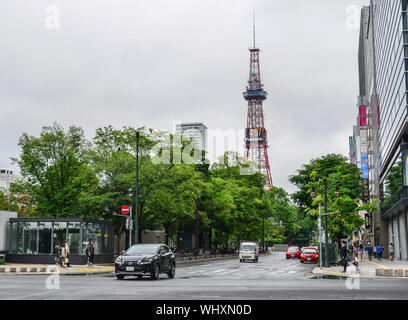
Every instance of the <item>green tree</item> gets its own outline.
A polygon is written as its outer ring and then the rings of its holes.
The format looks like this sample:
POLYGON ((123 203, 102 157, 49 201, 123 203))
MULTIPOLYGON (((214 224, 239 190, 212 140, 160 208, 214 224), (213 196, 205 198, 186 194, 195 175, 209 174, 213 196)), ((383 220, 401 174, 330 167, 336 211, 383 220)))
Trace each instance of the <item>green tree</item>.
POLYGON ((324 182, 327 181, 328 212, 339 212, 328 217, 328 231, 332 239, 339 240, 355 231, 359 230, 365 221, 358 215, 358 211, 363 210, 376 210, 375 204, 362 204, 363 198, 363 194, 365 186, 361 177, 361 170, 353 164, 347 163, 347 158, 340 155, 331 154, 321 158, 312 160, 310 163, 302 166, 297 175, 290 177, 290 181, 296 185, 300 190, 293 195, 294 200, 298 204, 304 214, 316 220, 318 216, 318 205, 324 205, 324 182), (313 199, 310 195, 313 190, 317 196, 313 199))
POLYGON ((59 125, 55 123, 51 126, 43 126, 39 138, 24 133, 18 142, 21 149, 21 153, 19 158, 12 159, 14 163, 19 165, 22 177, 22 181, 16 183, 16 189, 27 193, 37 207, 38 215, 45 216, 69 216, 88 215, 80 211, 81 203, 86 194, 98 183, 96 176, 88 166, 89 162, 88 151, 90 146, 89 142, 85 139, 83 129, 71 125, 67 132, 59 125))

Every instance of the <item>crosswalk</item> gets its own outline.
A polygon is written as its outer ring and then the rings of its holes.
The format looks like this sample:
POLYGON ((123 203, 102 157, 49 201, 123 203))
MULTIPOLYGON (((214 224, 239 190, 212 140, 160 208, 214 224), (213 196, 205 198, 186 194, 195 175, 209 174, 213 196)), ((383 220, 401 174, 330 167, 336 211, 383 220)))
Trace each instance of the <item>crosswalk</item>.
POLYGON ((243 278, 247 279, 256 278, 266 278, 281 277, 286 275, 290 276, 290 275, 294 276, 304 271, 303 265, 298 262, 284 262, 281 264, 257 263, 252 264, 248 263, 234 263, 230 261, 229 263, 224 263, 204 265, 197 266, 181 267, 177 272, 177 278, 204 277, 208 277, 221 278, 219 277, 234 279, 243 278))

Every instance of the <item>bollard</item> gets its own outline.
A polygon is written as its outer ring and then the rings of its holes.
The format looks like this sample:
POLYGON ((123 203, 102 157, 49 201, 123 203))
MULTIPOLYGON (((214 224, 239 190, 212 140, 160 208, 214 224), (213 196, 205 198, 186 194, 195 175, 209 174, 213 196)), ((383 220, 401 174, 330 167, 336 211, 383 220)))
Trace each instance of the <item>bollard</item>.
POLYGON ((396 277, 403 277, 404 275, 403 269, 393 269, 394 271, 393 276, 396 277))
POLYGON ((384 276, 391 277, 393 277, 393 269, 384 269, 384 276))
POLYGON ((385 270, 380 268, 376 268, 376 276, 384 276, 384 272, 385 270))

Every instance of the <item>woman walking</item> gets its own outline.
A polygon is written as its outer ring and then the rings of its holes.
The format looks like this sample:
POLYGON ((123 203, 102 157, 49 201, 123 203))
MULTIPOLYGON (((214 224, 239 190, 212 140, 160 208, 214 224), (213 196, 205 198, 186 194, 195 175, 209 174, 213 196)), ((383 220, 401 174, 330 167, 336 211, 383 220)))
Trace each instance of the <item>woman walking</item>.
POLYGON ((393 243, 390 243, 389 248, 388 246, 389 254, 391 261, 395 260, 394 259, 394 248, 393 243))
POLYGON ((360 243, 358 251, 359 253, 359 258, 361 262, 363 258, 364 248, 363 250, 363 245, 361 244, 360 243))
POLYGON ((93 244, 92 240, 90 240, 86 250, 86 254, 88 257, 88 267, 92 265, 93 265, 94 256, 95 248, 94 244, 93 244))
POLYGON ((62 267, 64 268, 66 267, 65 264, 67 261, 68 252, 65 242, 62 247, 61 253, 62 257, 61 256, 62 267))
POLYGON ((357 241, 356 240, 353 244, 353 248, 352 255, 353 264, 356 268, 356 273, 360 273, 359 269, 359 265, 358 264, 360 260, 359 257, 359 246, 357 241))

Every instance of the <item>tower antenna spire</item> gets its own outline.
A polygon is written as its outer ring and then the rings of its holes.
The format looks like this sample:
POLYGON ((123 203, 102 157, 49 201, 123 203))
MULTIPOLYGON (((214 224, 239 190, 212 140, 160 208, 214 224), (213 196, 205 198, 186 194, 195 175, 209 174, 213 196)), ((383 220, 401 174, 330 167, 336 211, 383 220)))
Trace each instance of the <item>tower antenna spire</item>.
POLYGON ((253 12, 253 48, 257 47, 255 45, 255 9, 253 12))

